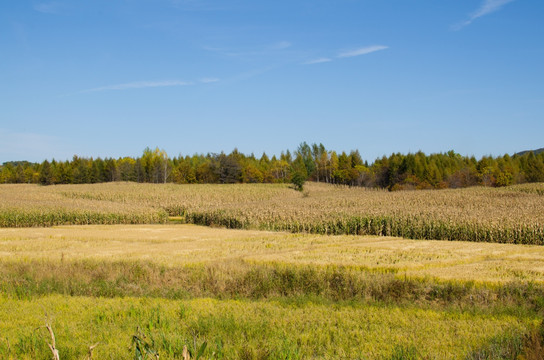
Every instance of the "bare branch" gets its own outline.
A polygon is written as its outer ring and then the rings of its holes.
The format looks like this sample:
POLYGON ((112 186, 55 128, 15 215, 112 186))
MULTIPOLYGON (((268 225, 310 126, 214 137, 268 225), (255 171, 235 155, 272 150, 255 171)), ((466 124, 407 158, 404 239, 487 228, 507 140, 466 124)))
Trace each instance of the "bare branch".
POLYGON ((89 349, 88 354, 86 360, 92 360, 92 355, 94 348, 95 348, 100 344, 99 342, 93 345, 89 346, 89 349))
POLYGON ((48 342, 48 345, 53 355, 53 360, 60 360, 59 357, 59 353, 57 348, 56 350, 56 345, 54 333, 52 328, 51 325, 47 324, 45 326, 49 332, 52 340, 51 342, 53 343, 49 344, 48 342))
POLYGON ((184 346, 182 354, 184 360, 190 360, 190 357, 189 352, 187 348, 187 346, 184 346))

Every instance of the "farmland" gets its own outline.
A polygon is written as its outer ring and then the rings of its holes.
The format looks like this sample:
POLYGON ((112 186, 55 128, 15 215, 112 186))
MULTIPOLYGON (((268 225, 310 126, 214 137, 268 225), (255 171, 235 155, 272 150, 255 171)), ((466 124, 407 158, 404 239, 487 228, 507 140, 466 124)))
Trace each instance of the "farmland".
POLYGON ((31 185, 0 185, 0 357, 8 359, 50 359, 46 322, 54 329, 61 359, 84 359, 90 346, 97 343, 92 359, 134 359, 134 335, 143 340, 164 359, 181 359, 184 346, 194 355, 202 348, 205 359, 512 359, 516 358, 539 359, 544 303, 544 250, 541 240, 543 217, 542 183, 497 189, 479 188, 433 191, 391 192, 309 184, 305 195, 282 185, 163 185, 117 183, 42 187, 31 185), (437 224, 450 224, 440 230, 448 241, 422 240, 436 233, 437 224), (420 225, 410 236, 396 237, 402 226, 420 225), (383 221, 380 229, 362 226, 364 219, 383 221), (456 235, 470 237, 470 242, 454 241, 456 235))
POLYGON ((393 274, 419 278, 430 277, 445 280, 457 279, 476 282, 501 283, 516 281, 529 281, 544 284, 544 246, 519 246, 511 244, 498 244, 412 240, 390 237, 364 236, 325 236, 306 234, 295 234, 259 231, 226 230, 190 225, 144 225, 134 226, 116 225, 112 226, 66 226, 38 229, 29 228, 15 229, 0 229, 0 252, 6 260, 21 258, 33 262, 79 262, 84 261, 99 262, 117 260, 151 263, 158 266, 169 267, 224 263, 311 265, 337 267, 356 270, 361 269, 374 273, 393 274))
POLYGON ((0 206, 0 227, 43 226, 66 224, 96 224, 163 223, 168 221, 168 216, 174 216, 182 222, 204 225, 217 225, 234 228, 330 234, 351 234, 397 236, 414 239, 455 240, 531 244, 544 245, 544 184, 526 184, 503 188, 482 188, 390 192, 381 190, 341 187, 322 184, 308 184, 306 193, 295 192, 286 185, 255 184, 221 185, 193 185, 113 183, 88 185, 64 185, 49 187, 41 187, 34 185, 0 185, 0 197, 3 201, 0 206))

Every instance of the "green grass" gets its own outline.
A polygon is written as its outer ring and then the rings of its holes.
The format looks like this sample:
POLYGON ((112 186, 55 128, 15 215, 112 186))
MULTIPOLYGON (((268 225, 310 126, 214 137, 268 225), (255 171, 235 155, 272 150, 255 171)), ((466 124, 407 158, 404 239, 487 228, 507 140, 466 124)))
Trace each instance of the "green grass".
POLYGON ((0 299, 0 326, 2 333, 0 344, 0 356, 5 359, 50 359, 46 343, 49 339, 46 329, 37 329, 49 320, 54 330, 61 358, 82 359, 90 345, 100 342, 94 353, 96 359, 131 359, 134 353, 129 348, 132 335, 136 334, 138 326, 147 336, 147 340, 163 359, 180 359, 183 347, 187 346, 194 351, 204 342, 208 344, 203 357, 210 359, 342 359, 381 359, 398 358, 399 349, 416 349, 418 358, 441 359, 462 359, 485 347, 499 337, 521 348, 520 334, 526 333, 537 323, 534 318, 505 315, 472 314, 456 310, 437 310, 387 305, 352 304, 331 306, 309 302, 299 303, 285 303, 275 301, 225 300, 206 299, 174 300, 143 298, 120 298, 68 297, 53 295, 29 300, 0 299))
POLYGON ((308 300, 331 304, 339 302, 377 304, 416 305, 429 308, 457 307, 464 310, 491 313, 510 313, 537 314, 544 310, 544 285, 530 282, 507 282, 496 284, 477 283, 455 280, 443 281, 431 278, 404 278, 393 273, 371 272, 347 267, 310 265, 276 264, 252 264, 239 261, 216 262, 209 264, 197 264, 174 267, 139 261, 119 261, 113 262, 90 260, 53 262, 52 261, 0 262, 0 290, 4 297, 23 300, 56 294, 69 296, 108 297, 149 297, 169 299, 186 299, 202 297, 211 297, 219 299, 279 300, 308 300))

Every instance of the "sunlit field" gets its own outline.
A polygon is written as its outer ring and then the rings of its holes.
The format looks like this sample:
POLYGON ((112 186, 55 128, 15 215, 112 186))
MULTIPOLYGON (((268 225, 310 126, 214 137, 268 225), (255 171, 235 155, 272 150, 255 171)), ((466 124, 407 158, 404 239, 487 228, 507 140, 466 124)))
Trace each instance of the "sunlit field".
POLYGON ((308 183, 304 193, 294 191, 286 185, 256 184, 221 185, 194 185, 110 183, 89 185, 63 185, 44 187, 33 185, 0 185, 0 227, 46 226, 66 224, 121 224, 166 223, 169 218, 181 222, 237 228, 327 234, 351 234, 397 236, 414 239, 460 240, 485 242, 515 243, 544 245, 544 184, 529 184, 500 188, 487 188, 479 187, 463 189, 394 192, 308 183))
POLYGON ((534 324, 534 320, 506 315, 469 314, 454 310, 437 310, 387 305, 338 305, 307 303, 283 303, 276 301, 221 300, 209 299, 177 300, 139 298, 96 298, 52 295, 30 300, 18 300, 4 299, 0 308, 0 326, 3 340, 0 344, 0 353, 4 359, 10 357, 20 359, 51 359, 46 343, 49 339, 46 329, 35 329, 46 322, 45 310, 54 328, 59 351, 66 359, 84 359, 89 346, 98 343, 94 353, 96 359, 133 359, 134 355, 129 346, 138 326, 163 359, 181 359, 184 345, 192 349, 195 354, 205 341, 207 346, 202 356, 209 359, 305 359, 312 358, 377 359, 396 358, 395 355, 406 354, 435 359, 460 359, 501 341, 519 342, 518 336, 534 324), (10 341, 11 350, 7 349, 6 340, 10 341))
POLYGON ((309 183, 301 194, 285 185, 166 185, 111 183, 107 184, 50 186, 0 185, 0 359, 51 359, 50 336, 44 326, 48 323, 54 330, 61 359, 89 359, 89 346, 93 346, 92 359, 131 359, 140 358, 185 359, 184 352, 203 359, 537 359, 542 348, 544 300, 544 184, 535 184, 496 188, 392 192, 309 183))
POLYGON ((49 322, 54 330, 61 358, 85 358, 90 345, 100 343, 93 351, 94 358, 133 359, 135 351, 133 336, 146 336, 146 343, 164 359, 181 359, 184 346, 194 355, 206 344, 201 356, 207 359, 299 359, 316 358, 413 359, 456 359, 505 358, 526 352, 529 336, 539 329, 544 302, 542 278, 544 250, 541 246, 415 240, 372 236, 297 234, 248 230, 234 230, 188 225, 95 225, 39 228, 0 228, 0 330, 0 357, 10 359, 49 359, 49 334, 42 326, 49 322))
POLYGON ((143 261, 162 266, 171 267, 237 262, 249 264, 282 264, 343 267, 420 278, 429 277, 444 280, 453 279, 480 282, 530 281, 544 283, 544 246, 523 245, 413 240, 390 237, 341 235, 335 236, 221 229, 190 225, 115 225, 111 226, 62 226, 50 228, 20 228, 0 229, 0 254, 4 261, 24 262, 35 261, 63 262, 88 260, 113 262, 143 261))
POLYGON ((402 1, 380 0, 308 1, 134 0, 0 0, 0 360, 544 360, 544 0, 402 1))

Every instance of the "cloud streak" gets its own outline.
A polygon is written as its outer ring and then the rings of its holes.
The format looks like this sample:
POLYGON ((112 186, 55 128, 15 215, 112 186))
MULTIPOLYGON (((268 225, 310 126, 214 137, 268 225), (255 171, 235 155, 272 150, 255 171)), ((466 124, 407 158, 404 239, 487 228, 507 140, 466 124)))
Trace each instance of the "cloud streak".
POLYGON ((515 0, 484 0, 481 6, 475 11, 469 15, 468 19, 460 23, 453 25, 452 29, 457 31, 464 27, 469 25, 477 19, 488 14, 495 12, 501 9, 505 5, 515 0))
POLYGON ((214 83, 220 81, 220 79, 211 77, 205 77, 207 78, 202 78, 198 81, 201 83, 207 84, 208 83, 214 83))
POLYGON ((100 87, 88 89, 80 91, 80 93, 85 93, 106 91, 117 90, 139 89, 148 88, 164 87, 185 86, 192 85, 195 83, 186 81, 172 80, 165 81, 143 81, 111 85, 100 87))
POLYGON ((331 62, 333 60, 330 58, 321 57, 323 58, 319 58, 311 60, 310 60, 304 63, 303 64, 307 65, 323 63, 327 62, 331 62))
POLYGON ((57 14, 59 10, 59 4, 56 2, 51 2, 49 3, 43 3, 35 4, 33 8, 35 9, 33 10, 46 14, 57 14))
POLYGON ((279 50, 286 49, 292 46, 292 45, 290 42, 286 41, 281 41, 279 42, 274 44, 270 46, 270 49, 275 50, 279 50))
MULTIPOLYGON (((353 57, 360 56, 387 49, 390 47, 383 45, 371 45, 373 46, 368 46, 338 53, 334 58, 338 59, 353 57)), ((304 62, 303 65, 309 65, 329 62, 333 61, 333 58, 327 57, 321 57, 304 62)))
POLYGON ((388 46, 378 45, 372 45, 374 46, 370 46, 357 49, 340 53, 337 56, 337 58, 343 58, 359 56, 369 54, 374 52, 383 50, 388 49, 388 46))
POLYGON ((287 53, 285 52, 294 45, 290 42, 285 40, 269 44, 258 46, 252 48, 240 49, 231 49, 218 47, 208 46, 202 46, 201 49, 212 52, 228 57, 237 58, 245 60, 253 60, 257 58, 276 56, 287 53))

